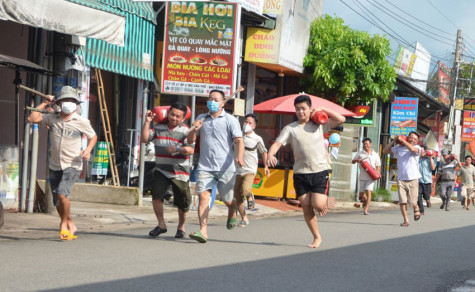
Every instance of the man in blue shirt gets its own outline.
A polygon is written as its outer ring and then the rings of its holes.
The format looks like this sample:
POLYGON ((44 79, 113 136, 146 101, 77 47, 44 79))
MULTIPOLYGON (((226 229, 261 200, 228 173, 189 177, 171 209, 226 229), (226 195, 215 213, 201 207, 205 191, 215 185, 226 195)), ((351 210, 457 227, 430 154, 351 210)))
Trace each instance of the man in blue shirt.
POLYGON ((190 234, 190 238, 202 243, 207 242, 208 235, 207 230, 207 226, 209 211, 209 203, 211 191, 217 184, 218 192, 222 200, 228 208, 228 216, 227 229, 233 229, 237 224, 237 219, 233 202, 235 178, 236 173, 235 162, 242 166, 244 165, 243 155, 244 153, 244 146, 241 128, 238 120, 233 116, 225 112, 223 108, 224 104, 224 93, 219 90, 212 90, 209 95, 207 105, 209 112, 198 116, 193 124, 193 128, 190 131, 187 138, 188 143, 194 143, 198 134, 200 137, 200 152, 197 183, 196 187, 199 198, 198 214, 200 223, 200 230, 190 234), (236 143, 237 155, 236 159, 234 158, 233 147, 233 143, 236 143))
POLYGON ((419 207, 421 215, 425 214, 424 213, 423 199, 425 199, 427 204, 427 208, 431 207, 430 197, 432 190, 432 173, 436 168, 434 161, 432 156, 427 155, 427 147, 422 145, 423 150, 421 156, 419 160, 419 170, 422 176, 419 180, 419 190, 418 201, 417 203, 419 207))

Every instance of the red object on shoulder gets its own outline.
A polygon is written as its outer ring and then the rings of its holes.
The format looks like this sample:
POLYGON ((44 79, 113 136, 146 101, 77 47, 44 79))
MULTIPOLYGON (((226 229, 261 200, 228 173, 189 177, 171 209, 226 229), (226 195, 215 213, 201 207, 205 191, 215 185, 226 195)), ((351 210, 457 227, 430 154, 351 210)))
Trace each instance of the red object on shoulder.
POLYGON ((318 111, 314 113, 312 117, 312 121, 317 124, 326 124, 328 122, 328 118, 329 118, 327 113, 323 111, 318 111))
MULTIPOLYGON (((170 106, 158 106, 154 108, 153 109, 152 111, 155 115, 154 121, 157 123, 162 124, 168 123, 168 119, 167 119, 169 108, 170 110, 170 106)), ((187 120, 191 118, 191 110, 187 105, 187 112, 185 116, 185 120, 187 120)))

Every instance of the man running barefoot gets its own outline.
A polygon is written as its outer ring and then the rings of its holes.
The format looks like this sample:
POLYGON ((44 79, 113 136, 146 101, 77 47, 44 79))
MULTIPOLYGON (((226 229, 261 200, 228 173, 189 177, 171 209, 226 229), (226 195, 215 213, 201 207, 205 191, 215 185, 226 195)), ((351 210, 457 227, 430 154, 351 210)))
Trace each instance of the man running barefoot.
POLYGON ((323 108, 313 109, 311 99, 306 95, 300 95, 294 100, 294 104, 298 121, 292 123, 283 128, 275 143, 270 148, 267 161, 267 166, 275 166, 277 163, 276 153, 280 147, 289 143, 291 144, 295 160, 293 168, 294 174, 294 187, 303 210, 304 218, 314 238, 312 243, 307 246, 311 248, 318 248, 322 241, 321 236, 318 229, 317 220, 314 210, 317 210, 320 216, 324 216, 327 212, 327 195, 329 181, 328 168, 327 152, 324 146, 324 139, 323 134, 330 129, 335 127, 346 121, 345 118, 339 114, 331 110, 323 108), (330 118, 328 123, 323 125, 317 124, 311 121, 311 116, 316 111, 325 111, 330 118))

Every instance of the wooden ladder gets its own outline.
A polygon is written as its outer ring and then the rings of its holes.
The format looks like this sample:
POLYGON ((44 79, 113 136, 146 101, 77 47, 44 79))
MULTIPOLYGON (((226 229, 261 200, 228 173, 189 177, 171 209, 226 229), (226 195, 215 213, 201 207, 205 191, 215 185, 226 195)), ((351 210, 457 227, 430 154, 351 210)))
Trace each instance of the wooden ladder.
POLYGON ((116 161, 113 141, 111 133, 110 123, 107 108, 106 102, 104 94, 104 90, 102 77, 100 69, 95 68, 95 72, 97 81, 98 93, 98 98, 100 107, 101 119, 105 136, 106 143, 109 156, 109 165, 111 170, 111 174, 113 181, 113 186, 120 186, 116 161))

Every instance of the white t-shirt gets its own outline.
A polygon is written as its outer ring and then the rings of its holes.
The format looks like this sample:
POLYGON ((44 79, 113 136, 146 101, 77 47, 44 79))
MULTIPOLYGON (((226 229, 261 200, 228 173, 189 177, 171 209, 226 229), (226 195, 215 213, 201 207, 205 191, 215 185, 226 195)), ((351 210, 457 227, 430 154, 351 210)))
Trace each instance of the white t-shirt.
MULTIPOLYGON (((363 150, 357 153, 354 159, 361 159, 365 161, 368 161, 372 167, 376 170, 376 167, 381 166, 381 163, 379 155, 372 148, 371 150, 371 154, 369 154, 365 151, 363 150)), ((360 168, 360 172, 359 179, 362 180, 373 180, 373 179, 366 171, 361 165, 361 162, 359 166, 360 168)))
POLYGON ((297 121, 290 124, 283 128, 276 140, 284 146, 288 143, 290 143, 292 147, 295 161, 293 168, 294 173, 315 173, 323 171, 329 168, 327 156, 327 152, 325 148, 323 134, 330 129, 329 123, 322 125, 318 125, 312 122, 301 125, 297 121))
MULTIPOLYGON (((251 173, 255 174, 257 172, 258 164, 258 152, 261 154, 267 152, 265 145, 262 138, 253 131, 249 136, 243 135, 243 140, 245 149, 244 150, 244 166, 242 167, 236 162, 237 174, 242 174, 251 173)), ((236 156, 238 151, 235 151, 236 156)))
POLYGON ((419 159, 421 152, 421 147, 417 145, 413 146, 418 149, 418 153, 413 153, 405 146, 399 145, 391 148, 392 152, 396 155, 397 161, 397 168, 398 166, 397 175, 397 179, 406 181, 411 180, 422 178, 419 170, 419 159))

